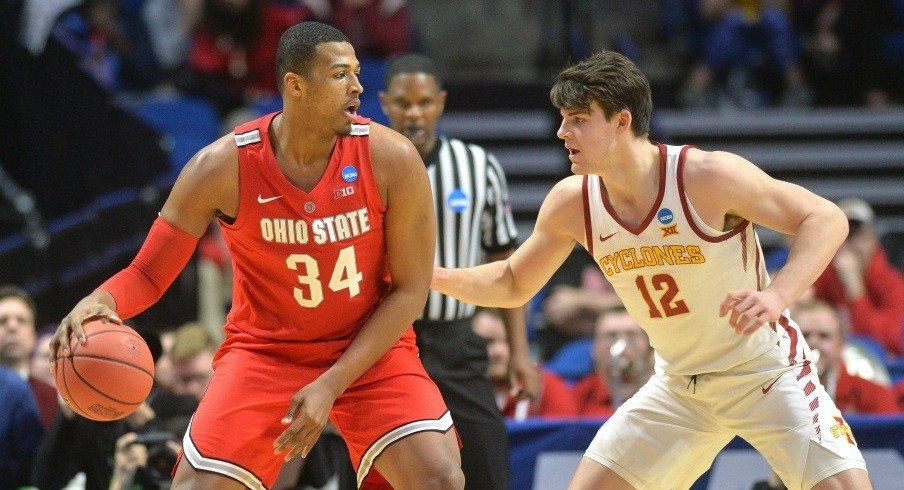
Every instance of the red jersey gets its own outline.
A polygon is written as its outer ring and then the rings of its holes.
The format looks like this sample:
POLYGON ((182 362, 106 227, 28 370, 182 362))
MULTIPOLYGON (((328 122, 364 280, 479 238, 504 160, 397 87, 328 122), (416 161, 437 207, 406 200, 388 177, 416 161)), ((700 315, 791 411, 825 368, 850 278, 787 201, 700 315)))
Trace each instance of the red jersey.
MULTIPOLYGON (((319 182, 308 193, 295 187, 281 171, 272 148, 269 132, 274 113, 238 126, 235 135, 239 161, 240 205, 234 223, 220 222, 224 237, 230 248, 234 274, 232 307, 227 317, 227 346, 232 339, 297 342, 311 365, 333 363, 346 348, 390 287, 383 222, 385 210, 373 173, 369 143, 369 119, 355 118, 349 134, 338 137, 327 166, 319 182)), ((413 343, 413 332, 410 328, 402 340, 413 343)))
POLYGON ((610 390, 599 374, 593 372, 580 380, 572 389, 577 409, 578 416, 583 417, 610 417, 616 409, 612 407, 612 399, 610 390))
POLYGON ((834 400, 839 410, 845 413, 878 414, 900 413, 901 411, 892 388, 881 385, 861 377, 852 375, 847 371, 846 367, 842 365, 839 370, 834 389, 834 400))

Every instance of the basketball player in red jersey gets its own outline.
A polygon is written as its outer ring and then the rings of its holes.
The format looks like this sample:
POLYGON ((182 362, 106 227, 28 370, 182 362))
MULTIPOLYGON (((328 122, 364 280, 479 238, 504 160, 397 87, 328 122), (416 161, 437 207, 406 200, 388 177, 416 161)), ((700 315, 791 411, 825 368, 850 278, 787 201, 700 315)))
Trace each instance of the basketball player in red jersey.
POLYGON ((352 46, 341 32, 323 24, 307 22, 289 28, 278 43, 277 61, 284 111, 244 124, 199 152, 184 168, 135 261, 77 304, 61 324, 50 346, 65 355, 73 341, 84 341, 83 320, 98 315, 117 320, 138 314, 156 301, 188 261, 211 219, 217 218, 232 253, 234 273, 233 306, 226 320, 226 337, 214 360, 215 373, 183 440, 183 455, 175 471, 173 488, 270 488, 284 460, 308 453, 329 418, 337 426, 349 446, 360 484, 390 484, 396 488, 463 488, 464 480, 450 414, 418 359, 411 325, 426 300, 433 261, 435 228, 427 173, 415 147, 403 136, 356 115, 362 88, 358 81, 359 65, 352 46))

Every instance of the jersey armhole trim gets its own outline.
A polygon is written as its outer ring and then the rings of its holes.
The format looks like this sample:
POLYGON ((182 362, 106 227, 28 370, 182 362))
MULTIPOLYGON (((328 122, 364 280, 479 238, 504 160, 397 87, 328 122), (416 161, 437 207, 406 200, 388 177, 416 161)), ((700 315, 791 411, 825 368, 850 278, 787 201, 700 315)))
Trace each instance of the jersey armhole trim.
POLYGON ((748 220, 744 219, 733 228, 719 235, 714 236, 708 234, 700 229, 691 211, 684 184, 684 169, 686 157, 686 153, 693 145, 685 145, 680 151, 676 171, 676 176, 678 192, 681 205, 687 221, 696 235, 703 240, 712 243, 716 243, 724 241, 736 235, 745 229, 749 222, 748 220))

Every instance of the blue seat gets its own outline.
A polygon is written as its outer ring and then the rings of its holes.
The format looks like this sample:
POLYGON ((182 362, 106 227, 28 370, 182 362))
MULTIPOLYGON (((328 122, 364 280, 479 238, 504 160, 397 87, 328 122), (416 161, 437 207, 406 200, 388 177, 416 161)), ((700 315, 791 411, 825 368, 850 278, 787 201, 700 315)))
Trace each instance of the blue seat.
POLYGON ((549 362, 545 363, 546 368, 554 372, 569 382, 573 383, 579 380, 593 371, 592 348, 592 339, 579 339, 571 341, 560 348, 549 362))
POLYGON ((200 98, 181 96, 153 98, 139 102, 135 109, 136 115, 147 124, 161 132, 164 137, 163 143, 170 155, 171 169, 170 173, 176 175, 196 152, 221 136, 221 125, 217 112, 211 104, 200 98))
POLYGON ((904 358, 888 361, 886 364, 891 380, 892 385, 896 385, 904 380, 904 358))

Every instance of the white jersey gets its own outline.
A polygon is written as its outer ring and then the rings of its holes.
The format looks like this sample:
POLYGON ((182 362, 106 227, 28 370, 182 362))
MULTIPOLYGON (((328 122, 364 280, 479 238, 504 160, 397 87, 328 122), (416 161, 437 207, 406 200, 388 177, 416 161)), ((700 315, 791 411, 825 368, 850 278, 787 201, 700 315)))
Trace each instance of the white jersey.
POLYGON ((701 220, 685 193, 682 172, 687 147, 660 145, 660 182, 658 195, 648 216, 634 228, 626 224, 613 212, 602 177, 592 175, 584 178, 584 195, 586 247, 624 303, 627 310, 647 333, 656 353, 657 369, 676 375, 690 375, 724 371, 762 355, 782 340, 788 351, 788 365, 798 362, 806 347, 795 325, 788 320, 787 312, 778 325, 765 326, 749 336, 738 335, 729 324, 728 317, 719 318, 719 307, 728 292, 740 289, 763 290, 769 283, 759 242, 753 224, 745 220, 727 232, 713 229, 701 220))

